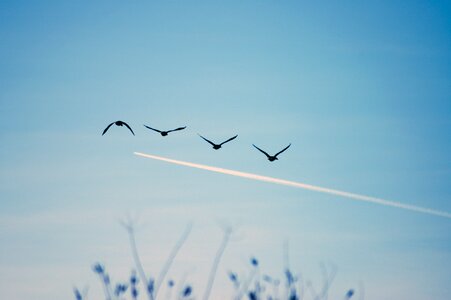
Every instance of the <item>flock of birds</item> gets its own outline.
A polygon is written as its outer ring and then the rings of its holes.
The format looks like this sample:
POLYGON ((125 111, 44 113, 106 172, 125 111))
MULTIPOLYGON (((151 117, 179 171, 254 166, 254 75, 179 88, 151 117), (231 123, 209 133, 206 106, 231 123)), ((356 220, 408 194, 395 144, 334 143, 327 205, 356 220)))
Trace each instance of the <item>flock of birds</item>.
MULTIPOLYGON (((211 141, 199 134, 198 134, 201 138, 211 145, 214 150, 220 150, 224 144, 229 142, 235 139, 239 135, 236 135, 226 140, 221 143, 217 144, 211 141)), ((277 156, 288 149, 291 145, 291 143, 280 151, 274 155, 270 155, 266 152, 258 147, 256 145, 252 144, 255 148, 265 155, 270 162, 278 160, 277 156)), ((120 127, 124 126, 128 128, 133 135, 135 134, 131 127, 125 122, 119 120, 114 122, 113 122, 106 127, 103 132, 102 136, 109 130, 112 125, 115 125, 120 127)), ((144 127, 156 132, 160 133, 163 137, 168 135, 171 132, 183 130, 187 127, 179 127, 175 129, 165 131, 153 128, 144 124, 144 127)))

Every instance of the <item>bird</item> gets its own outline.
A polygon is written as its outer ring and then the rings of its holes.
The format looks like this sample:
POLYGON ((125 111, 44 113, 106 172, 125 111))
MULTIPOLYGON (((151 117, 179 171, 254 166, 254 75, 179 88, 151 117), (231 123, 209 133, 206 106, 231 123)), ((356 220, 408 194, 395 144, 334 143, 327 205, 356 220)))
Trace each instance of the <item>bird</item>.
POLYGON ((225 141, 219 144, 216 144, 207 139, 199 134, 198 134, 200 137, 213 146, 213 149, 217 150, 221 148, 223 144, 224 144, 236 138, 239 135, 235 135, 234 137, 232 137, 225 141))
POLYGON ((131 132, 134 136, 135 135, 133 131, 129 125, 125 122, 119 120, 114 122, 113 122, 107 126, 104 130, 102 134, 102 136, 108 131, 110 127, 114 124, 117 126, 121 126, 125 125, 131 132))
POLYGON ((170 132, 182 130, 186 128, 186 126, 166 131, 162 131, 154 128, 152 128, 146 125, 144 125, 145 127, 149 129, 157 132, 161 134, 161 136, 167 136, 170 132))
POLYGON ((289 145, 282 150, 277 153, 276 154, 272 156, 270 155, 266 152, 255 145, 253 144, 254 147, 261 152, 266 155, 269 161, 272 162, 276 160, 278 160, 277 156, 286 150, 291 146, 291 142, 289 145))

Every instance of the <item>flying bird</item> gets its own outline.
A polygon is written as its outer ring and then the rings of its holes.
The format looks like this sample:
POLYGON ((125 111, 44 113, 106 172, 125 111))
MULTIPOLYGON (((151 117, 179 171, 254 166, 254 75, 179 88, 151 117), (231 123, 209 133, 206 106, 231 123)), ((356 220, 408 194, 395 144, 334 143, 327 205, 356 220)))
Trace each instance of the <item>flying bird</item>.
POLYGON ((110 127, 114 124, 117 126, 121 126, 125 125, 131 132, 134 136, 135 135, 133 131, 130 126, 126 123, 122 121, 118 120, 118 121, 113 122, 107 126, 104 130, 102 134, 102 136, 108 131, 110 127))
POLYGON ((277 153, 276 154, 272 156, 268 154, 268 153, 263 150, 259 148, 255 145, 253 144, 254 147, 261 152, 266 155, 269 161, 271 162, 277 160, 278 160, 277 156, 286 150, 291 146, 291 142, 289 145, 282 150, 277 153))
POLYGON ((146 125, 144 125, 145 127, 149 129, 157 132, 161 134, 161 136, 167 136, 170 132, 182 130, 186 128, 186 126, 166 131, 162 131, 154 128, 152 128, 146 125))
POLYGON ((222 145, 236 138, 239 135, 235 135, 234 137, 232 137, 225 141, 219 144, 216 144, 207 139, 199 134, 198 134, 200 137, 213 146, 213 149, 217 150, 221 148, 222 145))

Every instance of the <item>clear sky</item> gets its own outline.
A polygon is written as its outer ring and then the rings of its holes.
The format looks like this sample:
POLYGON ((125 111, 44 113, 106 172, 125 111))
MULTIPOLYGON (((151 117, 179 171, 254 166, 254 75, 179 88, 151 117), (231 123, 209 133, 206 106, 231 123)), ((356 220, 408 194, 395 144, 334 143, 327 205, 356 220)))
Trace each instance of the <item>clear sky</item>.
POLYGON ((0 1, 0 290, 4 299, 71 299, 73 285, 90 287, 90 299, 101 299, 102 287, 90 269, 96 260, 105 264, 114 280, 126 280, 133 265, 125 231, 117 223, 128 214, 139 216, 138 244, 147 273, 156 276, 171 248, 188 222, 194 221, 193 232, 179 254, 169 275, 178 283, 185 275, 199 298, 204 291, 207 274, 222 235, 219 223, 234 224, 236 231, 224 255, 213 290, 212 299, 230 299, 232 285, 226 278, 227 270, 247 273, 249 256, 258 256, 263 272, 282 278, 284 240, 290 240, 290 265, 319 289, 321 284, 320 262, 334 263, 339 269, 329 297, 339 300, 350 287, 358 291, 362 282, 366 299, 448 299, 451 292, 451 220, 398 209, 351 201, 328 195, 176 166, 133 156, 134 151, 313 184, 451 212, 451 4, 447 1, 258 1, 58 1, 0 1), (291 142, 292 146, 273 164, 252 147, 253 143, 273 154, 291 142), (238 134, 238 138, 217 152, 197 136, 197 132, 217 142, 238 134), (188 125, 187 129, 164 138, 144 128, 143 124, 165 129, 188 125), (115 119, 129 122, 137 136, 132 136, 125 128, 114 127, 102 138, 102 130, 115 119))

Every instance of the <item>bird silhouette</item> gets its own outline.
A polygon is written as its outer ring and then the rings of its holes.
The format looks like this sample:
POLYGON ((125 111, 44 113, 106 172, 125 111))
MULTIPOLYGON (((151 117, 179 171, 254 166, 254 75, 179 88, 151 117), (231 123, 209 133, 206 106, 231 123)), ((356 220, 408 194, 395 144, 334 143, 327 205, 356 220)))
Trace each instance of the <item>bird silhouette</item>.
POLYGON ((213 149, 217 150, 221 148, 223 144, 224 144, 236 138, 239 135, 235 135, 234 137, 232 137, 225 141, 219 144, 216 144, 207 139, 199 134, 198 134, 200 137, 213 146, 213 149))
POLYGON ((157 132, 161 134, 161 136, 167 136, 170 132, 182 130, 186 128, 186 126, 166 131, 162 131, 154 128, 152 128, 146 125, 144 125, 145 127, 149 129, 157 132))
POLYGON ((291 146, 291 142, 289 145, 282 150, 277 153, 276 154, 272 156, 268 154, 268 153, 263 150, 259 148, 255 145, 253 144, 254 147, 261 152, 266 155, 269 161, 271 162, 277 160, 278 160, 277 156, 286 150, 291 146))
POLYGON ((135 135, 133 131, 130 126, 126 123, 122 121, 118 120, 118 121, 113 122, 107 126, 104 130, 102 134, 102 136, 108 131, 110 127, 114 124, 118 126, 122 126, 124 125, 130 130, 133 135, 135 135))

